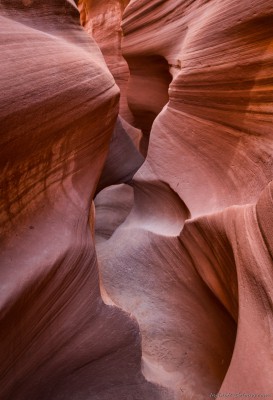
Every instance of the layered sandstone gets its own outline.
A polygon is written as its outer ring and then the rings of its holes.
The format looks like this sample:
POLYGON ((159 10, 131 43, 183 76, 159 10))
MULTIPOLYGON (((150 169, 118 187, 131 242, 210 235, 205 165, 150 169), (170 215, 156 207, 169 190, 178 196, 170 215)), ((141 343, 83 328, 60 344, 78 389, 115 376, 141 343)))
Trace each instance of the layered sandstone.
POLYGON ((0 350, 0 397, 6 400, 109 399, 160 400, 205 399, 218 392, 237 398, 236 394, 269 395, 273 394, 272 367, 272 261, 273 255, 272 226, 273 189, 272 182, 273 63, 272 42, 273 1, 197 0, 150 0, 112 1, 79 0, 78 9, 72 0, 39 2, 35 0, 2 0, 0 6, 1 62, 1 187, 0 350))
POLYGON ((98 252, 103 280, 109 293, 116 303, 137 317, 143 336, 143 372, 148 379, 175 390, 178 398, 207 398, 213 392, 231 393, 230 398, 236 398, 236 393, 255 394, 271 394, 273 389, 270 374, 272 367, 272 354, 270 349, 272 316, 272 292, 271 288, 272 252, 270 215, 272 208, 271 180, 272 176, 272 41, 273 2, 269 1, 252 3, 230 1, 154 1, 146 2, 137 0, 129 3, 123 16, 122 25, 124 36, 121 49, 130 69, 128 100, 136 122, 146 133, 152 123, 147 159, 133 179, 134 202, 125 194, 125 188, 108 189, 103 200, 103 191, 96 201, 99 212, 97 216, 98 252), (118 189, 127 207, 128 216, 118 229, 103 237, 101 233, 109 215, 125 216, 116 197, 118 189), (111 204, 102 214, 103 204, 111 204), (153 118, 147 118, 154 106, 153 118), (114 191, 111 203, 109 190, 114 191), (171 84, 167 82, 171 73, 171 84))
POLYGON ((141 348, 139 327, 135 319, 113 305, 102 302, 97 261, 90 224, 94 226, 94 212, 90 212, 91 204, 106 157, 118 111, 119 91, 96 43, 80 27, 78 10, 73 2, 52 0, 46 2, 17 1, 2 1, 0 6, 1 18, 1 108, 0 112, 1 128, 1 256, 0 383, 0 399, 91 399, 129 398, 132 389, 139 398, 162 398, 157 387, 145 381, 141 373, 141 348))

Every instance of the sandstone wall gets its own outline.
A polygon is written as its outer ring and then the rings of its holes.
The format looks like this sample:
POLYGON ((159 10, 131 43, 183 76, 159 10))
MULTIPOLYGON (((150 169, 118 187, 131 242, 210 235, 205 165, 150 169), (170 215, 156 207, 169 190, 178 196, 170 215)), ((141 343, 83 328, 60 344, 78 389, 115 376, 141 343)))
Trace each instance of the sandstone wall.
POLYGON ((80 0, 77 5, 72 1, 2 0, 0 4, 1 92, 0 112, 1 154, 0 333, 0 398, 6 400, 114 400, 156 400, 207 399, 219 392, 234 400, 238 394, 272 395, 272 326, 273 188, 272 184, 273 60, 273 1, 197 0, 152 0, 110 1, 80 0))

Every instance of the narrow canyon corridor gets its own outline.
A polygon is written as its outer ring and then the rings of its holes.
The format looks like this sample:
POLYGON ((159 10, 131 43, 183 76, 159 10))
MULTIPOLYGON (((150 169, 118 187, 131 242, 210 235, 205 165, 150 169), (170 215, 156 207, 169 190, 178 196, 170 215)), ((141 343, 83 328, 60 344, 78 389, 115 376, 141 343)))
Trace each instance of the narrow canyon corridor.
POLYGON ((1 156, 0 263, 0 400, 183 400, 273 398, 273 0, 0 0, 1 99, 0 108, 1 156))

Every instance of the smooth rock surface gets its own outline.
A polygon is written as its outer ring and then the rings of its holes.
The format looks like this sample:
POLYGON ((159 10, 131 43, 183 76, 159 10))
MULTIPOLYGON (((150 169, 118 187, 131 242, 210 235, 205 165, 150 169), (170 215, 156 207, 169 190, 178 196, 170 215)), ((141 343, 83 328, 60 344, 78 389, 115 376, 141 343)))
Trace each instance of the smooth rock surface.
POLYGON ((235 399, 242 397, 270 398, 273 394, 272 305, 273 229, 272 140, 273 112, 272 78, 273 74, 273 1, 197 0, 110 0, 80 0, 77 5, 71 0, 12 0, 1 0, 0 5, 1 59, 0 70, 1 189, 0 300, 0 398, 5 400, 203 400, 219 396, 235 399))
MULTIPOLYGON (((106 241, 98 242, 97 250, 106 289, 115 302, 136 316, 143 335, 143 372, 148 379, 174 389, 180 399, 204 399, 217 394, 228 394, 231 399, 238 398, 237 394, 271 396, 273 392, 272 372, 272 292, 270 284, 272 277, 272 183, 272 130, 273 116, 272 73, 273 69, 272 40, 273 2, 223 1, 146 1, 136 0, 130 2, 123 15, 122 25, 124 36, 121 48, 131 71, 128 92, 128 100, 137 125, 149 134, 149 128, 152 124, 146 161, 133 179, 134 203, 127 218, 106 241), (171 74, 171 84, 163 77, 161 65, 171 74), (153 118, 148 118, 153 107, 153 118)), ((120 206, 114 194, 110 213, 120 213, 120 206)), ((106 226, 108 211, 99 214, 99 227, 106 226)))
POLYGON ((1 87, 0 121, 1 125, 1 214, 0 323, 0 398, 6 400, 65 399, 128 399, 134 393, 135 398, 169 398, 164 390, 147 382, 141 374, 141 338, 137 321, 131 316, 113 305, 102 302, 97 261, 90 224, 94 227, 94 213, 90 212, 91 203, 105 161, 118 111, 119 90, 107 68, 97 44, 80 27, 78 10, 72 1, 51 0, 46 2, 16 0, 12 2, 1 0, 0 11, 1 49, 2 59, 0 67, 1 87))

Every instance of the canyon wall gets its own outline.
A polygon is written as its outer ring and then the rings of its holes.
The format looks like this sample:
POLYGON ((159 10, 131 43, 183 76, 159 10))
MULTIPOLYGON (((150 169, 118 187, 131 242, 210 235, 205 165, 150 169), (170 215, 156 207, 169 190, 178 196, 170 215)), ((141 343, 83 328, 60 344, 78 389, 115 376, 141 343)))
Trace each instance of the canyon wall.
POLYGON ((4 400, 114 400, 154 400, 207 399, 223 393, 233 400, 240 395, 273 396, 272 362, 273 290, 273 213, 272 129, 273 115, 273 1, 197 0, 81 0, 76 4, 72 1, 2 0, 0 4, 1 88, 0 118, 1 144, 0 345, 0 398, 4 400))
POLYGON ((78 10, 73 2, 53 0, 44 2, 19 1, 1 1, 1 109, 1 252, 0 387, 0 397, 5 400, 42 399, 128 399, 132 389, 139 398, 161 399, 157 387, 147 382, 141 374, 141 343, 139 327, 134 318, 101 297, 98 266, 94 245, 94 208, 92 201, 105 160, 118 112, 119 91, 96 43, 80 27, 78 10))

